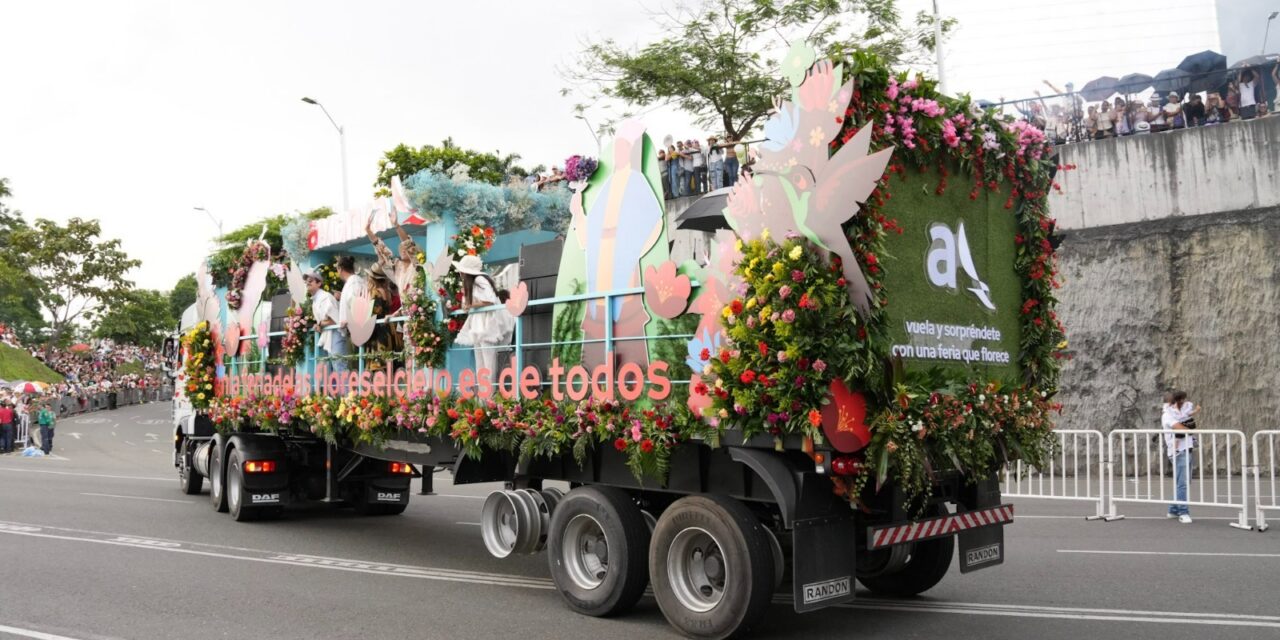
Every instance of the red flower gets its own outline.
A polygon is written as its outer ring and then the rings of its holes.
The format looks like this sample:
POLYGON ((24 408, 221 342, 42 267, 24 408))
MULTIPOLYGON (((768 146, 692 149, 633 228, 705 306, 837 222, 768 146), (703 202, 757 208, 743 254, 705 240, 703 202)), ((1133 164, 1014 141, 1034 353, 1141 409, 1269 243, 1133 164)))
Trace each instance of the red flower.
POLYGON ((699 395, 707 395, 708 391, 708 387, 705 383, 701 381, 694 385, 694 392, 699 395))
POLYGON ((627 447, 627 441, 623 438, 617 438, 614 443, 615 449, 620 452, 624 452, 627 447))
POLYGON ((752 370, 748 369, 741 374, 739 380, 744 384, 750 384, 754 381, 756 377, 756 373, 752 370))
POLYGON ((763 357, 768 355, 768 348, 766 344, 762 341, 758 341, 758 345, 757 346, 760 353, 762 357, 763 357))
POLYGON ((820 411, 816 409, 811 409, 808 413, 808 420, 811 426, 816 427, 820 425, 822 421, 822 416, 820 411))
POLYGON ((484 235, 487 237, 491 238, 493 237, 495 233, 493 228, 485 228, 484 231, 484 235))
POLYGON ((730 304, 730 310, 734 315, 738 315, 742 313, 743 309, 743 302, 739 299, 734 299, 730 304))
POLYGON ((711 356, 710 352, 708 348, 703 348, 700 353, 700 359, 705 362, 710 360, 711 356))
POLYGON ((647 454, 653 452, 654 446, 651 440, 646 439, 641 442, 640 447, 641 451, 647 454))
POLYGON ((731 358, 730 351, 722 349, 719 355, 721 362, 725 364, 728 364, 731 358))
POLYGON ((864 258, 866 264, 870 265, 874 265, 878 264, 878 260, 874 253, 867 253, 864 258))
POLYGON ((447 413, 448 417, 455 420, 459 417, 459 413, 453 408, 448 408, 447 413))

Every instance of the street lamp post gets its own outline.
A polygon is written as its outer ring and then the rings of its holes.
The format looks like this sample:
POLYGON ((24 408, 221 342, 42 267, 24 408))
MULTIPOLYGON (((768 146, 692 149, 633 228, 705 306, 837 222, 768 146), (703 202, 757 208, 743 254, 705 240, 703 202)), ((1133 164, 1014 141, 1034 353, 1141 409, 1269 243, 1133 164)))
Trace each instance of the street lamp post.
POLYGON ((223 230, 223 225, 222 221, 214 216, 210 211, 203 207, 193 207, 194 210, 204 212, 218 228, 218 234, 220 239, 224 235, 223 230))
POLYGON ((600 142, 597 134, 595 130, 591 125, 586 116, 581 114, 574 115, 574 117, 583 121, 588 128, 590 132, 595 140, 597 144, 597 149, 599 153, 600 147, 600 142))
POLYGON ((1266 22, 1266 27, 1264 31, 1264 38, 1260 54, 1265 55, 1266 51, 1267 42, 1269 34, 1269 29, 1271 22, 1279 16, 1280 16, 1280 11, 1274 11, 1270 13, 1266 22))
POLYGON ((349 209, 349 205, 347 181, 347 161, 345 143, 345 133, 344 128, 337 123, 327 111, 323 105, 317 101, 308 97, 304 97, 300 99, 307 104, 319 106, 335 128, 339 132, 342 169, 343 208, 344 212, 349 209))

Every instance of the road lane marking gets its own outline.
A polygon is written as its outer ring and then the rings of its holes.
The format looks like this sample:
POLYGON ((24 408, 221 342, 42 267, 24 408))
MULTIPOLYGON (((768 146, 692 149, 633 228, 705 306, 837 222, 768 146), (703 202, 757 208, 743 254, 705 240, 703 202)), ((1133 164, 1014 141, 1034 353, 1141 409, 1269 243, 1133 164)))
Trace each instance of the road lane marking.
POLYGON ((90 477, 116 479, 141 480, 171 482, 172 478, 149 477, 137 476, 127 476, 73 472, 57 471, 37 469, 23 469, 0 466, 0 471, 16 472, 23 473, 39 473, 85 477, 90 477))
POLYGON ((77 432, 72 432, 68 434, 66 434, 77 440, 81 440, 82 434, 77 432))
POLYGON ((153 501, 187 504, 193 504, 195 501, 189 500, 166 499, 137 496, 118 495, 116 494, 91 493, 82 493, 79 495, 114 498, 153 501))
POLYGON ((19 628, 0 624, 0 633, 14 635, 37 640, 77 640, 66 636, 57 635, 33 630, 19 628))
POLYGON ((1143 555, 1166 556, 1187 556, 1220 557, 1265 558, 1280 558, 1280 553, 1255 553, 1233 552, 1202 552, 1180 551, 1137 551, 1115 550, 1092 550, 1058 549, 1057 553, 1116 555, 1143 555))
POLYGON ((463 522, 459 521, 454 523, 458 525, 475 526, 482 526, 482 523, 478 522, 463 522))
MULTIPOLYGON (((139 549, 236 560, 438 581, 544 590, 555 590, 550 580, 542 578, 417 566, 249 549, 231 548, 208 544, 185 542, 17 523, 0 523, 0 535, 4 534, 111 545, 139 549), (51 531, 62 531, 81 535, 59 535, 51 531), (228 553, 231 549, 242 553, 228 553)), ((1229 613, 1150 611, 1123 609, 1079 608, 1030 605, 954 602, 904 602, 868 598, 839 606, 849 609, 1048 619, 1057 619, 1164 624, 1191 624, 1208 626, 1280 628, 1280 617, 1229 613)), ((776 604, 791 604, 790 595, 780 594, 773 599, 776 604)))
MULTIPOLYGON (((1086 519, 1088 516, 1046 515, 1030 515, 1019 513, 1016 519, 1050 519, 1077 520, 1086 519)), ((1125 516, 1125 520, 1163 520, 1168 519, 1164 516, 1125 516)), ((1197 516, 1196 520, 1212 520, 1235 521, 1239 519, 1235 517, 1219 517, 1197 516)))

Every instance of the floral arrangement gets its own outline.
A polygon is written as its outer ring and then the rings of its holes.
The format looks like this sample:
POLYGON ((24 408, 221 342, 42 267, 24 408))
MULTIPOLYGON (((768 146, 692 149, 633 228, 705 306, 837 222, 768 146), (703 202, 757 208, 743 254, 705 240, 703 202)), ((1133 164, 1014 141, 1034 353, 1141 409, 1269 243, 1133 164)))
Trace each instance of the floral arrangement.
MULTIPOLYGON (((456 260, 468 255, 483 256, 493 245, 495 234, 494 228, 475 225, 452 237, 448 252, 451 259, 456 260)), ((450 312, 460 309, 464 298, 461 275, 451 268, 437 285, 437 293, 445 305, 445 309, 450 312)), ((447 322, 449 332, 456 334, 461 328, 461 321, 454 316, 447 322)))
POLYGON ((859 377, 874 369, 877 356, 866 346, 867 332, 849 299, 838 262, 828 260, 826 252, 795 236, 778 244, 766 237, 739 244, 742 257, 735 268, 744 285, 721 312, 729 341, 717 350, 704 346, 697 357, 702 366, 702 378, 692 389, 694 406, 710 404, 712 422, 730 418, 746 437, 764 433, 775 435, 800 434, 821 440, 822 408, 829 398, 832 381, 837 377, 859 377), (831 327, 849 327, 849 331, 830 331, 831 327))
POLYGON ((594 158, 578 155, 573 155, 565 160, 565 175, 569 182, 580 182, 588 180, 594 173, 598 166, 598 161, 594 158))
POLYGON ((430 368, 438 368, 444 365, 447 352, 452 344, 454 332, 449 330, 448 324, 437 318, 438 305, 435 299, 425 287, 420 286, 415 288, 414 293, 404 310, 407 316, 405 325, 415 366, 430 368))
POLYGON ((343 283, 339 276, 336 268, 330 264, 325 263, 318 266, 313 270, 321 277, 321 288, 331 293, 336 293, 341 291, 343 283))
POLYGON ((475 226, 490 227, 503 231, 539 229, 561 233, 568 228, 570 217, 569 205, 570 193, 568 189, 557 187, 536 192, 529 189, 527 184, 517 181, 505 186, 497 186, 469 179, 457 180, 443 172, 428 169, 421 171, 405 180, 407 195, 413 207, 421 211, 448 211, 453 213, 460 228, 475 226))
POLYGON ((270 260, 270 248, 262 243, 251 242, 244 250, 236 264, 231 270, 232 278, 226 297, 228 307, 232 310, 237 310, 241 307, 243 300, 242 294, 248 275, 248 271, 254 262, 270 260))
POLYGON ((186 355, 184 370, 186 395, 193 408, 199 410, 208 408, 215 396, 215 348, 208 321, 202 321, 185 334, 181 342, 186 355))
POLYGON ((287 311, 284 320, 284 335, 281 341, 281 359, 286 366, 292 367, 296 366, 305 359, 306 337, 315 329, 316 324, 312 315, 306 311, 311 306, 309 297, 302 305, 292 304, 287 311))

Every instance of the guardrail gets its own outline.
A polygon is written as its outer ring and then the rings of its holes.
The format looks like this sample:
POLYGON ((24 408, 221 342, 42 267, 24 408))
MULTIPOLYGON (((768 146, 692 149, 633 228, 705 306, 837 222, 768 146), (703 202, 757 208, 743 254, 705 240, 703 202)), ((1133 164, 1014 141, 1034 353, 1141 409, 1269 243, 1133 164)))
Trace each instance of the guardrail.
POLYGON ((1047 467, 1038 469, 1025 464, 1020 460, 1005 468, 1001 495, 1008 497, 1025 497, 1043 499, 1090 502, 1094 504, 1095 514, 1086 519, 1102 519, 1105 515, 1105 498, 1102 461, 1105 450, 1104 435, 1098 430, 1054 430, 1058 439, 1057 454, 1049 459, 1047 467))
POLYGON ((1280 430, 1263 430, 1254 433, 1251 444, 1254 480, 1255 522, 1259 532, 1269 529, 1265 512, 1269 510, 1280 510, 1280 501, 1277 497, 1277 448, 1280 443, 1280 430), (1266 461, 1267 492, 1263 492, 1263 460, 1266 461))
POLYGON ((1170 446, 1178 441, 1171 432, 1163 429, 1137 429, 1133 430, 1114 430, 1108 436, 1105 462, 1107 514, 1104 518, 1109 521, 1124 518, 1117 510, 1117 503, 1161 504, 1229 508, 1238 510, 1238 517, 1229 525, 1248 530, 1248 475, 1247 440, 1244 432, 1231 430, 1195 430, 1187 435, 1196 438, 1196 444, 1185 458, 1187 481, 1186 499, 1176 499, 1175 473, 1168 455, 1170 446))

